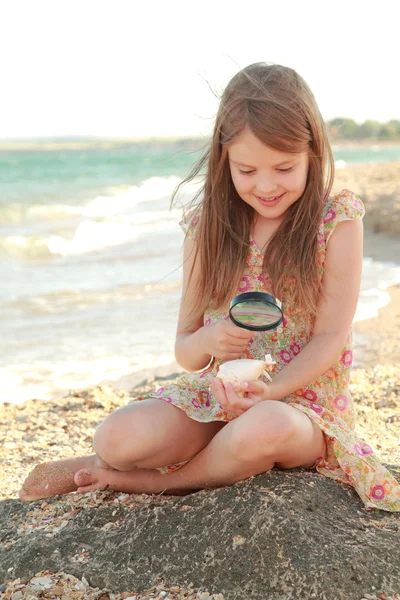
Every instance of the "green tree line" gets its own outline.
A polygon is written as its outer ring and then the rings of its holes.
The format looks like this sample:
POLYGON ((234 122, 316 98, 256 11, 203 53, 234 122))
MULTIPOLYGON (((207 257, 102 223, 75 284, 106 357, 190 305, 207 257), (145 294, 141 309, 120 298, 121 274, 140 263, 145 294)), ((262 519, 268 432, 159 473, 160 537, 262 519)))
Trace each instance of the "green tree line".
POLYGON ((339 140, 343 139, 360 140, 364 139, 382 141, 400 141, 400 120, 393 120, 383 123, 373 120, 367 120, 360 124, 352 119, 346 118, 336 118, 326 122, 330 134, 331 140, 339 140))

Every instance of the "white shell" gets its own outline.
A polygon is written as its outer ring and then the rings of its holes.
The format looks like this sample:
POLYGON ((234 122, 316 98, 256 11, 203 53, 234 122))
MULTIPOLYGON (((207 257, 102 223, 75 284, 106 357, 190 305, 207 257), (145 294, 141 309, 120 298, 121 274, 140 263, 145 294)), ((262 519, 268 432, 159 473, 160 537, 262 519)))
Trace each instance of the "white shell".
POLYGON ((246 381, 257 380, 262 374, 267 380, 272 381, 272 380, 267 370, 277 363, 275 362, 270 354, 265 356, 265 361, 253 359, 240 359, 224 362, 219 368, 217 376, 219 378, 224 382, 229 382, 233 384, 234 389, 239 396, 243 396, 244 392, 240 388, 240 383, 246 381))
POLYGON ((222 364, 219 368, 218 374, 217 376, 225 382, 237 383, 248 380, 257 380, 264 371, 265 367, 264 361, 251 359, 240 359, 236 360, 232 360, 222 364))

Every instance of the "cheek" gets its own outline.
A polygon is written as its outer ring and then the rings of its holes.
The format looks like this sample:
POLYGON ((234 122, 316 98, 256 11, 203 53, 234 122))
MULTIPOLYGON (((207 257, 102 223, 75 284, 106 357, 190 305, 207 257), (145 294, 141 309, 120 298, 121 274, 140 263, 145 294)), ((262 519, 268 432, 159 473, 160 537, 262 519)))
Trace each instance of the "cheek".
POLYGON ((251 185, 250 179, 244 179, 243 177, 239 176, 232 175, 232 180, 235 188, 239 194, 239 195, 242 194, 247 193, 252 187, 252 183, 251 185))
POLYGON ((306 185, 307 177, 307 173, 300 171, 302 172, 293 173, 286 181, 286 186, 288 190, 295 191, 303 191, 306 185))

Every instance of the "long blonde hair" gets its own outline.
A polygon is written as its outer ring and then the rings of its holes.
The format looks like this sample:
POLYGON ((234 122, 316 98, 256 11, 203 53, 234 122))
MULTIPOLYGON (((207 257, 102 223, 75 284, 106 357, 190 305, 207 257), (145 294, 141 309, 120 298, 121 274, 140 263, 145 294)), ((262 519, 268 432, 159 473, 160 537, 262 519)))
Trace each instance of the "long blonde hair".
POLYGON ((215 310, 225 307, 239 286, 245 267, 249 246, 250 231, 254 218, 254 210, 239 197, 232 182, 228 160, 228 146, 247 126, 262 143, 280 151, 298 153, 308 151, 309 167, 306 186, 300 199, 289 207, 284 220, 269 242, 264 256, 263 271, 271 277, 274 295, 286 302, 290 300, 295 308, 315 315, 320 284, 320 276, 317 261, 317 235, 322 216, 323 207, 331 191, 334 174, 334 162, 324 122, 310 88, 294 70, 285 66, 256 63, 243 69, 232 78, 222 95, 211 141, 202 157, 174 192, 173 201, 181 186, 193 180, 206 168, 204 184, 188 207, 201 216, 196 229, 196 253, 201 265, 199 278, 196 283, 196 302, 193 308, 193 319, 200 317, 211 303, 215 310))

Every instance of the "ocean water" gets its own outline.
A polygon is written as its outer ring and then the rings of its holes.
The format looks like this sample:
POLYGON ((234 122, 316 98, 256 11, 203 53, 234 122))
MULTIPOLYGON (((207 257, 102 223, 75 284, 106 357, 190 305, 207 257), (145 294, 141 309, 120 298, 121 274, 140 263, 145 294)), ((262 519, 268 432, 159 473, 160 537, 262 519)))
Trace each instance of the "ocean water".
MULTIPOLYGON (((46 398, 103 382, 116 383, 130 375, 130 381, 139 381, 157 368, 166 372, 176 369, 173 350, 181 290, 181 255, 183 235, 178 224, 181 214, 180 208, 169 209, 171 193, 199 156, 199 149, 179 141, 174 143, 137 143, 113 148, 40 151, 0 151, 0 298, 2 309, 0 325, 0 402, 19 402, 32 398, 46 398)), ((366 257, 356 319, 370 318, 388 301, 387 287, 400 281, 400 266, 375 262, 366 257)), ((400 148, 335 149, 338 167, 348 164, 386 161, 400 158, 400 148)), ((195 193, 193 186, 180 195, 180 203, 184 203, 195 193)))

